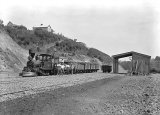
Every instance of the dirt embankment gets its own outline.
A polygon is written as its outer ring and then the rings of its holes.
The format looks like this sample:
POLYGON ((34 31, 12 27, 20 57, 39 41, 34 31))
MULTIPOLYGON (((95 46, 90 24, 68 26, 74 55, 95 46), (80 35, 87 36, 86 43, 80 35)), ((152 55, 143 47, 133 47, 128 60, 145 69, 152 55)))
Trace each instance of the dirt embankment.
POLYGON ((13 40, 5 31, 0 29, 0 71, 18 72, 21 71, 25 64, 26 64, 28 52, 29 51, 25 50, 22 48, 15 42, 13 40))
POLYGON ((153 75, 151 76, 125 76, 127 77, 117 76, 103 79, 82 84, 83 85, 76 85, 64 88, 60 88, 53 91, 47 91, 36 95, 32 95, 18 99, 10 101, 6 101, 6 102, 0 105, 0 114, 3 115, 22 115, 20 114, 27 115, 160 115, 160 86, 160 78, 159 80, 160 75, 153 75))

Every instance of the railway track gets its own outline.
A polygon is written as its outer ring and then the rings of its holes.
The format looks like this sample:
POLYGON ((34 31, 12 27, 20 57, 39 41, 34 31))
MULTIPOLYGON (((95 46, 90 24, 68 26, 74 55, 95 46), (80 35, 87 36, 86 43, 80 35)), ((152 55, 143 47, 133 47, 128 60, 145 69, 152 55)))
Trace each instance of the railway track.
POLYGON ((67 75, 55 76, 40 76, 36 77, 20 78, 13 78, 13 82, 11 78, 9 79, 4 80, 4 79, 0 81, 0 101, 4 101, 5 100, 19 97, 30 94, 34 94, 40 92, 41 92, 52 89, 52 90, 57 88, 60 87, 65 87, 88 82, 102 79, 110 77, 114 77, 116 75, 114 74, 109 74, 103 73, 97 72, 99 73, 91 73, 67 75))

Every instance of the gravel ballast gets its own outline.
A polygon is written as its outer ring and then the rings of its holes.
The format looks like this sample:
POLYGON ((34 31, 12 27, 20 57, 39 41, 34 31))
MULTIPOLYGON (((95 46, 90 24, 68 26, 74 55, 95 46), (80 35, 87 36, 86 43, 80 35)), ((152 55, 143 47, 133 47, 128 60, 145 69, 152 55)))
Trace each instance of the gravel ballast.
POLYGON ((17 98, 23 96, 33 94, 35 94, 39 92, 43 92, 47 90, 54 89, 56 89, 60 87, 66 87, 70 86, 84 83, 97 80, 103 79, 107 77, 111 77, 116 76, 112 74, 98 73, 87 73, 85 74, 79 74, 69 75, 47 76, 29 77, 19 78, 15 78, 1 79, 0 82, 0 102, 2 102, 6 100, 9 100, 17 98))
MULTIPOLYGON (((4 94, 5 96, 14 95, 12 98, 12 96, 4 101, 0 102, 0 115, 159 115, 160 113, 160 75, 156 74, 147 76, 128 76, 117 74, 115 74, 91 73, 93 74, 85 74, 69 76, 63 76, 59 78, 64 80, 62 84, 52 86, 48 86, 44 88, 39 88, 32 90, 24 91, 24 94, 17 93, 9 94, 4 94), (67 83, 67 79, 70 81, 70 79, 75 79, 70 82, 67 83), (88 79, 82 76, 87 76, 91 79, 88 79), (15 97, 19 94, 20 96, 15 97), (71 77, 76 76, 73 78, 71 77)), ((28 77, 27 79, 23 81, 27 81, 28 77)), ((57 77, 59 76, 54 76, 57 77)), ((50 78, 45 78, 48 79, 50 78)))

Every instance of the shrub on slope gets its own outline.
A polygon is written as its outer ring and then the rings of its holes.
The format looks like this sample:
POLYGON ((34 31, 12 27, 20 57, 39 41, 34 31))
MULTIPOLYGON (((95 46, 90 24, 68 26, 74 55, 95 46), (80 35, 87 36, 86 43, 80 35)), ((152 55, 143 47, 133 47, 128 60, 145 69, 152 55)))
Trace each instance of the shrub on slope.
POLYGON ((59 43, 58 41, 56 44, 56 48, 60 51, 71 53, 75 53, 80 54, 87 55, 88 49, 87 47, 80 43, 74 41, 70 39, 67 39, 63 40, 63 41, 59 43))
POLYGON ((87 55, 91 57, 93 57, 97 58, 102 62, 109 64, 112 63, 112 58, 108 55, 94 48, 90 48, 88 51, 87 55))

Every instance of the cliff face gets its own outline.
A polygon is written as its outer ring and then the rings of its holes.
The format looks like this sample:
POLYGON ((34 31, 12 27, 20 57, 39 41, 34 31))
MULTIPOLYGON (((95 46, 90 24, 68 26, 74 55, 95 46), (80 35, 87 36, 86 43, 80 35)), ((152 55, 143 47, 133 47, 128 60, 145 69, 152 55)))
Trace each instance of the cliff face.
POLYGON ((15 42, 13 40, 5 31, 1 30, 0 31, 0 69, 1 73, 3 71, 8 71, 17 72, 17 73, 22 70, 22 69, 25 65, 27 60, 28 52, 28 51, 23 49, 15 42))

